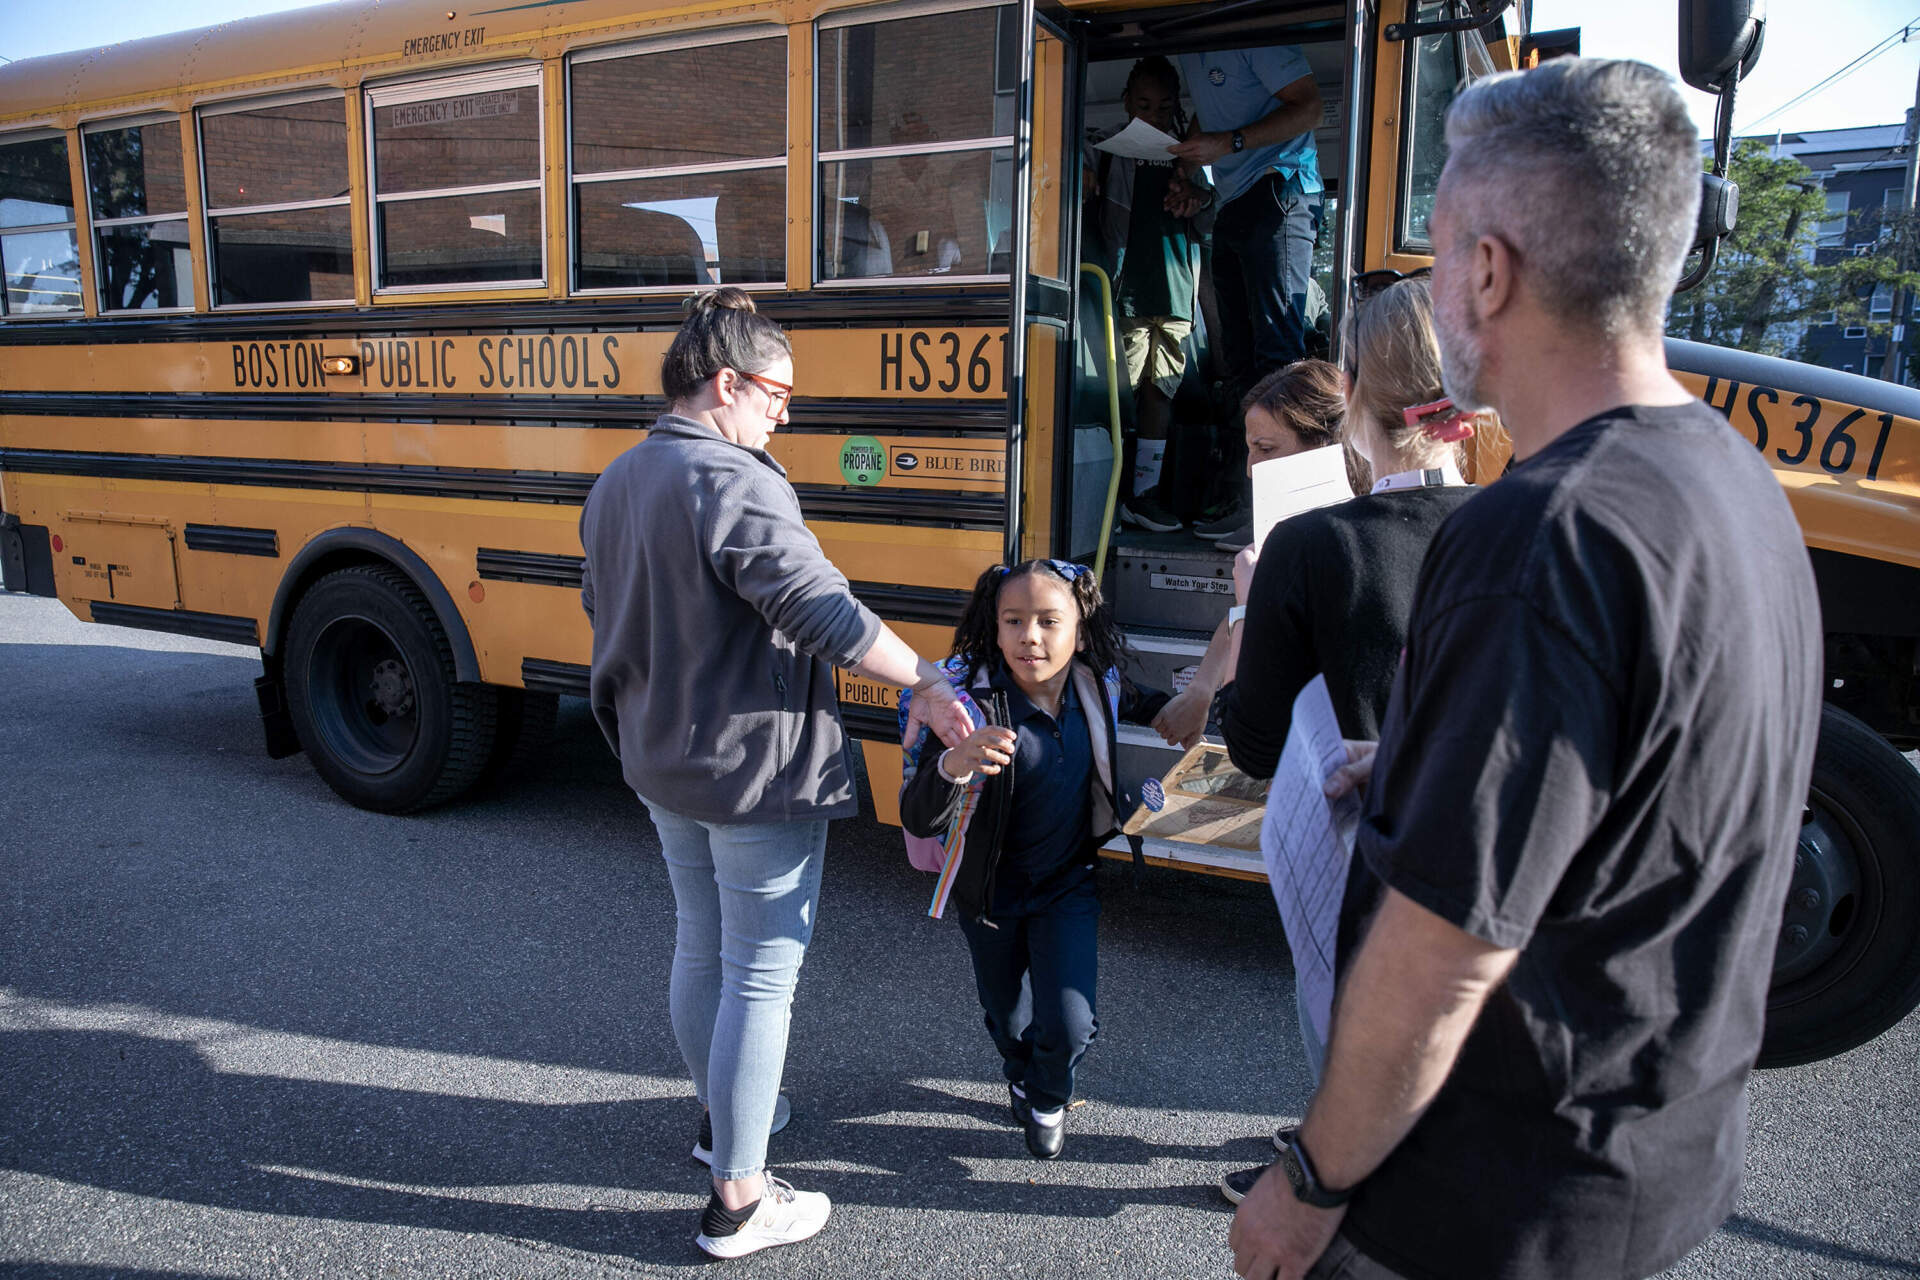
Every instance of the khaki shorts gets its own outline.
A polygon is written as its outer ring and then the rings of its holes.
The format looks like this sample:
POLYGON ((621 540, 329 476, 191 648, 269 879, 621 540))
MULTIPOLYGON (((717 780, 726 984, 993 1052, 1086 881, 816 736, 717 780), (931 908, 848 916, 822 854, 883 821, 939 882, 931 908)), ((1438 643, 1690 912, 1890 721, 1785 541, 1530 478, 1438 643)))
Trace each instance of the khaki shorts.
POLYGON ((1192 330, 1192 322, 1166 317, 1121 319, 1121 334, 1128 386, 1138 388, 1149 377, 1157 390, 1169 399, 1174 397, 1183 378, 1186 365, 1183 343, 1192 330))

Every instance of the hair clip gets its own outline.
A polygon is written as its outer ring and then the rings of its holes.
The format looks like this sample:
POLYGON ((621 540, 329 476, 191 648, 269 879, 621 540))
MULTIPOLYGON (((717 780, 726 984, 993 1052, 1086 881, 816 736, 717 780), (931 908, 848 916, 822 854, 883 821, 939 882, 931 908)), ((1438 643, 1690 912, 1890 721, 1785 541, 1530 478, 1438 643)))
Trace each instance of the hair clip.
POLYGON ((1077 580, 1081 576, 1093 572, 1089 567, 1071 562, 1054 559, 1047 559, 1043 561, 1059 576, 1071 583, 1077 580))
POLYGON ((1454 443, 1474 436, 1473 415, 1457 409, 1449 397, 1434 402, 1402 409, 1402 418, 1407 427, 1423 431, 1434 440, 1445 443, 1454 443))

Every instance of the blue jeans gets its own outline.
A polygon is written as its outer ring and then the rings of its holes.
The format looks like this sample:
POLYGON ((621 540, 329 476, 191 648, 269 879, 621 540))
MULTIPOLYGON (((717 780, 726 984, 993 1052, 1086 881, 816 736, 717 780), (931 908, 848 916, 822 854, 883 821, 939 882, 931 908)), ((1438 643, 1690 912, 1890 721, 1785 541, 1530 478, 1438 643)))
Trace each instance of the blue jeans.
POLYGON ((817 913, 827 821, 729 825, 701 822, 650 805, 675 897, 678 927, 668 1000, 674 1033, 700 1100, 708 1106, 713 1128, 713 1176, 721 1181, 747 1178, 762 1171, 784 1064, 792 995, 817 913))
POLYGON ((1099 1028, 1096 1013, 1098 899, 1091 882, 1030 915, 991 917, 991 925, 961 915, 960 922, 970 950, 984 1021, 1002 1057, 1005 1078, 1023 1088, 1032 1106, 1045 1111, 1064 1106, 1072 1097, 1075 1068, 1099 1028))
POLYGON ((1261 377, 1305 356, 1305 312, 1322 207, 1321 194, 1304 194, 1280 175, 1271 173, 1222 207, 1214 227, 1212 265, 1222 331, 1217 337, 1233 395, 1241 396, 1261 377))

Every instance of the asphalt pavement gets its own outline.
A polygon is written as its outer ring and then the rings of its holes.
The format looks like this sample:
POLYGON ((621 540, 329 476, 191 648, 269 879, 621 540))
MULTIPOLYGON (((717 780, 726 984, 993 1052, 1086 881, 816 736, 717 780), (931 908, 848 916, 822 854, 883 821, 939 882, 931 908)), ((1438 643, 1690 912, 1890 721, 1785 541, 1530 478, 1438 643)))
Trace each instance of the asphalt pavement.
MULTIPOLYGON (((957 927, 924 917, 931 879, 908 868, 897 833, 861 819, 833 827, 819 925, 796 998, 786 1083, 796 1117, 771 1147, 776 1172, 834 1198, 834 1218, 816 1241, 717 1265, 691 1243, 706 1176, 688 1157, 699 1116, 667 1023, 673 903, 652 831, 580 702, 563 702, 559 736, 541 772, 450 808, 406 819, 363 813, 335 798, 302 757, 266 759, 252 699, 258 654, 231 646, 79 624, 56 602, 0 593, 0 1274, 78 1280, 124 1277, 654 1277, 719 1266, 740 1277, 1230 1277, 1221 1173, 1267 1158, 1273 1123, 1296 1118, 1308 1098, 1284 944, 1265 886, 1112 866, 1105 877, 1099 1038, 1087 1058, 1062 1160, 1032 1162, 1009 1121, 957 927)), ((1754 1078, 1747 1188, 1735 1217, 1669 1274, 1688 1277, 1920 1276, 1920 1016, 1840 1059, 1754 1078)))

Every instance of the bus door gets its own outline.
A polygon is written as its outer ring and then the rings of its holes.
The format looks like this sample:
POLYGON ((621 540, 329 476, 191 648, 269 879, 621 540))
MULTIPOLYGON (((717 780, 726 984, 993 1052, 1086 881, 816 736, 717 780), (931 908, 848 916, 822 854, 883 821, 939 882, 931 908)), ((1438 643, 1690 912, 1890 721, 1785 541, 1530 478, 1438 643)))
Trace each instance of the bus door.
MULTIPOLYGON (((1035 14, 1033 1, 928 0, 833 11, 815 24, 816 272, 810 304, 838 329, 824 336, 817 361, 796 360, 807 382, 836 378, 858 397, 859 431, 841 444, 844 520, 830 549, 866 600, 922 654, 944 656, 974 580, 993 562, 1068 553, 1067 509, 1059 478, 1071 464, 1067 433, 1055 428, 1071 344, 1072 221, 1066 215, 1074 46, 1061 25, 1035 14)), ((841 718, 861 744, 877 818, 896 823, 900 763, 896 694, 882 685, 840 672, 841 718)), ((848 404, 819 404, 823 432, 855 430, 848 404)))

